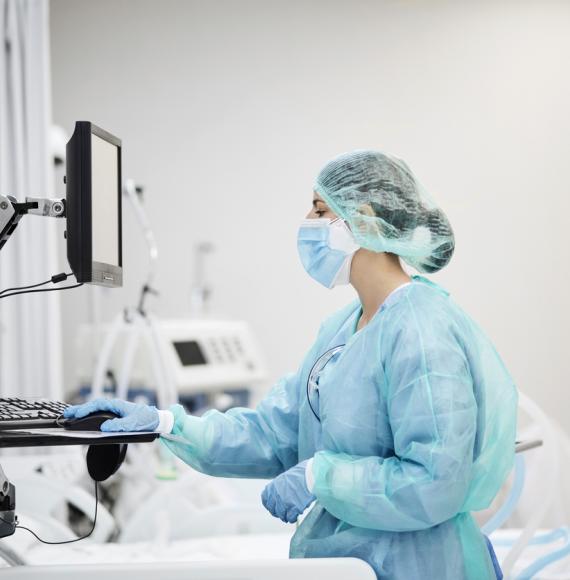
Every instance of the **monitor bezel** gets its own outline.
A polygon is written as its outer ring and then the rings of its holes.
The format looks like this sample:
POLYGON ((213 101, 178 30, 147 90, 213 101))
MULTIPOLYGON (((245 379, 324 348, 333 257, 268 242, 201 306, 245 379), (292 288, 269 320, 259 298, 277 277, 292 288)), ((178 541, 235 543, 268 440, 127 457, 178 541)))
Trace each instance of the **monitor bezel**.
POLYGON ((123 263, 122 250, 122 143, 120 139, 90 121, 77 121, 73 135, 67 145, 67 197, 66 201, 68 226, 67 245, 68 260, 75 276, 79 282, 111 287, 122 287, 122 267, 123 263), (117 147, 118 163, 117 203, 118 211, 118 265, 93 261, 92 232, 92 134, 117 147))

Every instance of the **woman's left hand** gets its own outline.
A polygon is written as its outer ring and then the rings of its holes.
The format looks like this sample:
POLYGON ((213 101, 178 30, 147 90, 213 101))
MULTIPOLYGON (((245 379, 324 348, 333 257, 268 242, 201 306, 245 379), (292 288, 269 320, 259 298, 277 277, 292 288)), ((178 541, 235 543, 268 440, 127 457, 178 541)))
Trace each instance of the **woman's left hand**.
POLYGON ((305 510, 316 498, 308 489, 306 481, 306 467, 309 460, 305 460, 278 476, 266 486, 262 494, 262 502, 265 508, 274 516, 287 523, 294 523, 305 510))

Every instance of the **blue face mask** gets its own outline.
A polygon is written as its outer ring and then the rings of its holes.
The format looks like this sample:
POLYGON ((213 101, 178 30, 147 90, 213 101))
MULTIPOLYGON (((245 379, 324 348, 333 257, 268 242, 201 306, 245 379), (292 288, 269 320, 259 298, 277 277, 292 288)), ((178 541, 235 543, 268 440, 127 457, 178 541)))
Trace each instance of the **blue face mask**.
POLYGON ((298 249, 301 261, 308 274, 321 284, 328 288, 349 283, 352 258, 359 247, 344 220, 338 218, 334 220, 324 219, 307 219, 302 221, 298 234, 298 249))

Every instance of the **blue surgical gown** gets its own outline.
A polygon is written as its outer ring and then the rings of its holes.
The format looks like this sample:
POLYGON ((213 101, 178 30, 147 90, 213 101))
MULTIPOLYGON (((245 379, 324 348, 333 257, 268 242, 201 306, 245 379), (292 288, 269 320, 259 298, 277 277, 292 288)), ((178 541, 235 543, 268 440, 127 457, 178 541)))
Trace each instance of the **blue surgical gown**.
POLYGON ((380 579, 482 580, 496 578, 485 540, 470 513, 488 507, 513 466, 516 422, 517 394, 513 381, 488 338, 441 287, 417 275, 410 284, 393 293, 364 328, 355 330, 362 309, 358 300, 327 319, 297 372, 281 379, 255 409, 238 408, 222 413, 211 410, 201 417, 188 416, 180 406, 174 406, 175 424, 172 434, 162 439, 169 448, 194 468, 211 475, 233 477, 272 478, 305 459, 313 457, 316 502, 292 538, 290 557, 357 557, 369 563, 380 579), (323 370, 318 382, 318 398, 309 405, 308 378, 315 363, 327 350, 345 345, 323 370))

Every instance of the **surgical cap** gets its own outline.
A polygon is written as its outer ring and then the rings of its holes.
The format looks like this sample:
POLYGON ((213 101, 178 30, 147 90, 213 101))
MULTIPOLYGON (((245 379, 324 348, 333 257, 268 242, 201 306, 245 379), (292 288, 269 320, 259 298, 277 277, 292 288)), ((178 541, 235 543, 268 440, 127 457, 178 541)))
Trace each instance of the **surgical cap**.
POLYGON ((426 191, 417 180, 405 162, 382 152, 370 150, 358 150, 338 156, 325 165, 316 179, 314 189, 334 212, 348 223, 358 244, 363 248, 377 252, 386 252, 396 254, 420 272, 433 273, 444 267, 450 260, 454 250, 454 235, 450 224, 443 211, 436 206, 426 191))

